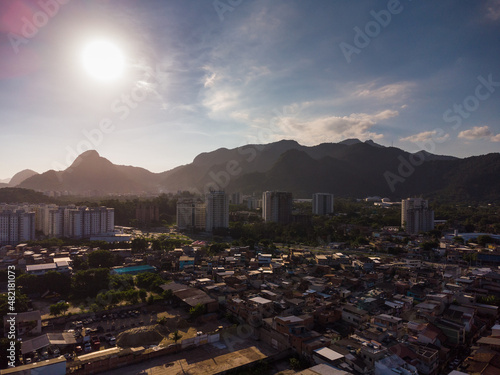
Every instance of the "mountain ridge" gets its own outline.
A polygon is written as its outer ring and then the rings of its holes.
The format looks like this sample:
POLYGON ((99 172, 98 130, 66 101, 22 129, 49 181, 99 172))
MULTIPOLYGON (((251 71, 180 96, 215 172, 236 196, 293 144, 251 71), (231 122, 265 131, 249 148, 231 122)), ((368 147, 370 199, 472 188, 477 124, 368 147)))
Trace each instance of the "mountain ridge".
POLYGON ((291 191, 297 196, 306 196, 318 191, 330 191, 336 195, 358 197, 376 195, 398 198, 417 194, 430 195, 447 195, 456 199, 492 199, 500 194, 500 163, 500 154, 496 153, 461 159, 451 156, 431 154, 425 151, 410 153, 395 147, 381 146, 372 141, 363 142, 355 138, 338 143, 324 143, 312 146, 304 146, 293 140, 284 140, 264 145, 252 144, 232 149, 222 148, 198 154, 192 162, 164 172, 154 173, 140 167, 117 165, 102 157, 94 149, 78 156, 70 167, 63 171, 49 171, 31 176, 22 182, 19 187, 42 191, 65 191, 75 194, 154 194, 187 190, 202 193, 212 188, 248 194, 277 189, 291 191), (478 183, 486 177, 489 183, 479 187, 478 183))

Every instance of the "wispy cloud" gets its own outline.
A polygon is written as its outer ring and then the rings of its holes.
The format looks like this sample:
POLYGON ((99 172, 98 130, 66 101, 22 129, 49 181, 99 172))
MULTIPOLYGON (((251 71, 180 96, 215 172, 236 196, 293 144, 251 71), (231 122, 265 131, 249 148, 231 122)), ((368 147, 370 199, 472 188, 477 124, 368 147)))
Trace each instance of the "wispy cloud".
POLYGON ((400 141, 405 142, 419 143, 427 141, 432 139, 438 142, 442 142, 448 139, 449 138, 449 134, 439 135, 438 131, 437 130, 433 130, 431 131, 426 131, 415 134, 407 137, 401 138, 400 137, 400 141))
POLYGON ((357 97, 383 100, 388 99, 399 98, 397 99, 402 100, 407 97, 411 90, 411 89, 415 87, 415 83, 406 81, 399 82, 383 85, 379 85, 378 81, 373 81, 368 83, 357 85, 354 89, 352 96, 357 97))
POLYGON ((347 116, 329 116, 307 119, 308 120, 291 117, 286 117, 280 118, 275 122, 276 130, 275 139, 292 138, 297 139, 301 144, 311 145, 326 142, 337 142, 349 138, 358 138, 363 140, 370 139, 382 139, 384 135, 371 130, 379 122, 399 115, 398 111, 389 110, 385 110, 374 114, 358 113, 354 113, 347 116))
POLYGON ((469 140, 488 139, 493 142, 500 142, 500 134, 494 135, 488 126, 484 126, 480 127, 477 126, 463 131, 459 132, 458 138, 469 140))
POLYGON ((486 17, 491 20, 496 21, 500 19, 500 0, 488 0, 486 6, 485 5, 486 11, 486 17))

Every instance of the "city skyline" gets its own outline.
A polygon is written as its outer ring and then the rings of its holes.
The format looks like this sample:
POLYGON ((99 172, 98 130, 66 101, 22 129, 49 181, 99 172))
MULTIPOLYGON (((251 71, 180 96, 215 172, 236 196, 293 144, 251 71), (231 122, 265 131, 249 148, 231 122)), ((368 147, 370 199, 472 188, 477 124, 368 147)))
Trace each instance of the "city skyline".
POLYGON ((222 0, 213 2, 71 2, 50 2, 8 1, 0 3, 0 10, 5 17, 0 20, 1 80, 0 129, 6 142, 1 152, 0 179, 9 178, 19 171, 29 168, 41 173, 51 169, 64 170, 76 156, 90 148, 118 164, 140 166, 157 173, 191 162, 196 155, 222 147, 233 148, 250 143, 263 144, 283 139, 293 139, 304 145, 341 141, 348 138, 371 139, 385 146, 393 145, 414 153, 422 148, 434 153, 464 157, 498 151, 500 138, 499 110, 500 90, 499 50, 495 44, 500 22, 500 0, 458 4, 451 1, 429 4, 414 1, 310 3, 290 2, 227 2, 222 0), (98 53, 114 50, 116 61, 110 66, 96 65, 89 52, 98 53))

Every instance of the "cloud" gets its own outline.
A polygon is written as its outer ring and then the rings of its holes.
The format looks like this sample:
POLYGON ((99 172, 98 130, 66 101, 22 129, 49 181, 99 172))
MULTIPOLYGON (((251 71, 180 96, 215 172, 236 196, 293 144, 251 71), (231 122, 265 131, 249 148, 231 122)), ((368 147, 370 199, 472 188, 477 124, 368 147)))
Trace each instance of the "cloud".
POLYGON ((467 130, 462 131, 458 134, 458 138, 460 138, 470 140, 489 138, 493 136, 491 131, 488 126, 477 127, 477 126, 467 130))
POLYGON ((486 5, 486 17, 491 20, 496 21, 500 19, 500 0, 489 0, 486 5))
POLYGON ((500 134, 498 134, 496 135, 491 137, 490 140, 490 141, 495 142, 500 142, 500 134))
POLYGON ((362 140, 371 139, 380 139, 385 136, 370 130, 380 121, 385 120, 399 115, 398 111, 385 110, 380 112, 372 114, 360 113, 354 113, 347 116, 325 116, 307 120, 304 120, 293 117, 283 117, 275 119, 273 125, 269 131, 275 131, 273 138, 276 140, 286 138, 290 138, 297 139, 301 144, 312 145, 327 142, 337 142, 349 138, 358 138, 362 140))
POLYGON ((368 83, 359 85, 356 86, 353 93, 353 96, 361 98, 367 98, 383 100, 385 99, 396 98, 403 99, 407 96, 409 92, 415 85, 413 82, 404 81, 385 85, 377 87, 377 81, 373 81, 368 83))
POLYGON ((215 83, 217 75, 214 71, 211 75, 205 77, 204 86, 205 88, 209 87, 212 87, 215 83))
POLYGON ((417 143, 421 143, 429 140, 433 140, 437 142, 442 142, 448 139, 449 138, 449 134, 440 134, 437 130, 434 130, 430 131, 426 131, 406 137, 402 138, 400 138, 400 141, 407 142, 417 143))

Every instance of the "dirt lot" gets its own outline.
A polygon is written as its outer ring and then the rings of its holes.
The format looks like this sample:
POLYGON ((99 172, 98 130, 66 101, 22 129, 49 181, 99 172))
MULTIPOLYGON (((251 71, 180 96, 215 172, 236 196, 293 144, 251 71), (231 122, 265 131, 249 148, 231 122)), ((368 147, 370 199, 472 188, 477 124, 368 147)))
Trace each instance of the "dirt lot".
POLYGON ((162 357, 146 362, 134 365, 129 367, 106 372, 107 374, 114 375, 132 374, 149 375, 208 375, 213 374, 264 358, 275 353, 273 349, 263 345, 264 344, 249 339, 235 344, 234 351, 230 351, 226 348, 222 348, 220 344, 216 346, 209 344, 187 351, 181 351, 176 354, 162 357))

